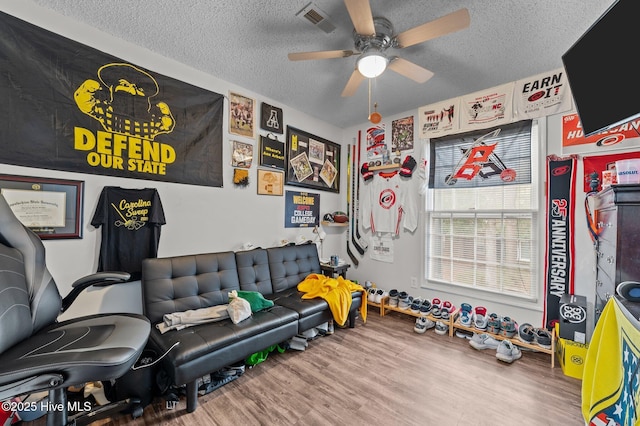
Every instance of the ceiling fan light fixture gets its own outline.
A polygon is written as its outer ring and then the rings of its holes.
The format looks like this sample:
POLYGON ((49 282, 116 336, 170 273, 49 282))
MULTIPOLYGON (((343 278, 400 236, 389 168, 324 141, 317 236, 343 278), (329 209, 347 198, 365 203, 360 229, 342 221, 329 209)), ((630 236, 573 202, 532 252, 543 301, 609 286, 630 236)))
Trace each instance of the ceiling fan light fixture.
POLYGON ((382 74, 385 70, 388 64, 388 59, 382 52, 375 50, 371 50, 362 54, 357 63, 357 69, 365 78, 374 78, 382 74))

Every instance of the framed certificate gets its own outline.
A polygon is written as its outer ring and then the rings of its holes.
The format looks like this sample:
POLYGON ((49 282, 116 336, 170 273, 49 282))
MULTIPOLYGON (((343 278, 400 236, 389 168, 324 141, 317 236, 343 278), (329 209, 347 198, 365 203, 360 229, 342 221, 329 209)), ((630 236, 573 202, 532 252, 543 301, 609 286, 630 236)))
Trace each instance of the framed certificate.
POLYGON ((0 175, 0 193, 6 200, 17 218, 26 226, 33 230, 42 239, 59 239, 82 238, 82 217, 83 181, 77 181, 24 176, 0 175))

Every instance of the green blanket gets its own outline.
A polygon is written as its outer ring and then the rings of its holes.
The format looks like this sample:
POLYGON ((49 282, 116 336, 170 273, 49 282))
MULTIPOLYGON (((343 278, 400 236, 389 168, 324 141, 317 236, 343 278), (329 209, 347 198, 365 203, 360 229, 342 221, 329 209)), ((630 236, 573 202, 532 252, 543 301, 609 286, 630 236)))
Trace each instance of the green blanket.
POLYGON ((242 298, 248 301, 251 307, 251 312, 256 312, 266 308, 272 307, 275 302, 265 299, 261 293, 252 291, 237 291, 237 295, 242 298))

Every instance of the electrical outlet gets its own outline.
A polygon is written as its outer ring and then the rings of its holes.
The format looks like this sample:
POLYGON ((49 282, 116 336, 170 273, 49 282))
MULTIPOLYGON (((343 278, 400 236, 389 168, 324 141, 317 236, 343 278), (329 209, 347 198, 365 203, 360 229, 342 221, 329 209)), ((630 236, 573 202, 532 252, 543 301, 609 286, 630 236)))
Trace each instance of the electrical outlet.
POLYGON ((411 288, 418 288, 418 282, 416 277, 412 277, 410 278, 411 284, 411 288))

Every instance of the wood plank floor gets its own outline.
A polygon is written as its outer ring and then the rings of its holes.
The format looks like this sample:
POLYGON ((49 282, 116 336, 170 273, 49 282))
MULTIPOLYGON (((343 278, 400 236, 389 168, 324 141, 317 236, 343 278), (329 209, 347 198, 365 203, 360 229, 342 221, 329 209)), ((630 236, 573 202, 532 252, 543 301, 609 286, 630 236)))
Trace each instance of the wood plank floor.
POLYGON ((186 414, 184 397, 174 409, 168 409, 163 399, 145 408, 143 417, 133 420, 127 415, 93 423, 100 426, 133 425, 333 425, 472 425, 476 426, 525 425, 584 425, 580 412, 581 381, 564 376, 559 366, 550 369, 550 355, 523 351, 523 357, 512 364, 506 364, 496 359, 494 350, 477 351, 471 347, 466 339, 436 335, 432 329, 421 335, 413 332, 414 318, 394 312, 381 319, 374 307, 365 325, 358 319, 356 329, 337 329, 335 334, 313 340, 305 352, 289 351, 283 354, 272 354, 265 362, 247 370, 243 376, 210 394, 200 397, 198 410, 186 414))

